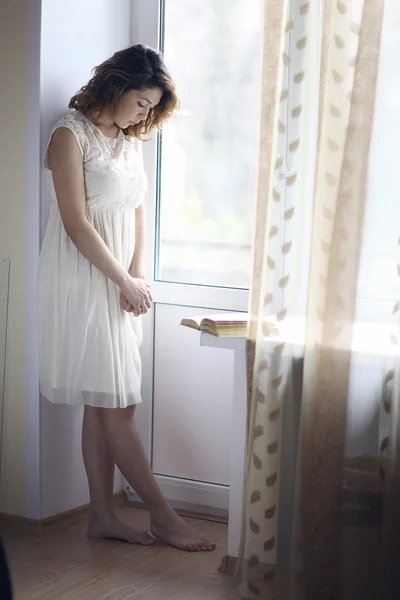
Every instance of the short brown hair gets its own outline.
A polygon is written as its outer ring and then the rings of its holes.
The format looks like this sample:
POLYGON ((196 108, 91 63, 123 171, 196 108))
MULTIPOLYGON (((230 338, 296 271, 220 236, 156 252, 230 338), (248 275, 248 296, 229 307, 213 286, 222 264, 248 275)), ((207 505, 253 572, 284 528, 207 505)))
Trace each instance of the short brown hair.
POLYGON ((93 76, 88 83, 70 99, 69 107, 78 110, 87 116, 94 112, 114 111, 120 98, 124 93, 134 90, 142 90, 152 88, 159 88, 163 93, 159 104, 150 110, 147 119, 143 122, 131 126, 125 133, 141 139, 143 135, 149 134, 155 128, 161 129, 162 125, 179 106, 179 102, 174 83, 166 67, 161 53, 143 45, 138 44, 115 53, 112 57, 93 69, 93 76))

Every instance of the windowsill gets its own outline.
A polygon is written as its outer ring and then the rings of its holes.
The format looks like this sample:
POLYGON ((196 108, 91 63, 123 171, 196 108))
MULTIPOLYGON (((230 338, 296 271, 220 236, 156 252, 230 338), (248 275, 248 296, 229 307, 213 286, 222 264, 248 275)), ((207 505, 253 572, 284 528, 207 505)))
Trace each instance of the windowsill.
MULTIPOLYGON (((374 357, 381 356, 394 357, 398 351, 398 347, 390 340, 394 329, 390 325, 379 323, 361 322, 357 322, 354 326, 352 345, 351 344, 352 352, 358 355, 368 357, 374 357)), ((304 320, 298 321, 288 322, 283 325, 278 325, 281 329, 281 335, 266 338, 266 342, 272 345, 284 342, 286 347, 283 353, 295 356, 303 355, 305 344, 304 320)), ((202 346, 244 351, 246 348, 246 338, 227 338, 217 337, 207 333, 201 333, 200 344, 202 346)), ((338 345, 337 350, 345 350, 346 347, 338 345)))

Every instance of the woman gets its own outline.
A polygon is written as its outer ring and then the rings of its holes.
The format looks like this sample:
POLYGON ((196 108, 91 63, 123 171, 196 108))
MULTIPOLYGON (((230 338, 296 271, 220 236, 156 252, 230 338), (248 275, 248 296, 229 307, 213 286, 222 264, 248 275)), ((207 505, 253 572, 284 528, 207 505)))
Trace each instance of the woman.
POLYGON ((70 101, 70 112, 57 123, 51 135, 44 163, 52 174, 53 203, 41 252, 38 283, 38 328, 41 393, 52 402, 84 406, 82 446, 90 493, 91 510, 88 535, 97 538, 114 538, 149 546, 156 538, 180 549, 191 551, 213 550, 215 545, 195 535, 167 504, 150 469, 135 423, 135 405, 140 402, 141 366, 139 351, 141 340, 141 316, 150 309, 152 301, 149 286, 144 279, 145 218, 143 201, 147 183, 143 167, 141 138, 162 125, 178 105, 174 84, 159 53, 139 44, 117 53, 95 69, 93 78, 70 101), (149 509, 151 516, 151 533, 131 529, 118 520, 112 509, 114 467, 115 463, 149 509))

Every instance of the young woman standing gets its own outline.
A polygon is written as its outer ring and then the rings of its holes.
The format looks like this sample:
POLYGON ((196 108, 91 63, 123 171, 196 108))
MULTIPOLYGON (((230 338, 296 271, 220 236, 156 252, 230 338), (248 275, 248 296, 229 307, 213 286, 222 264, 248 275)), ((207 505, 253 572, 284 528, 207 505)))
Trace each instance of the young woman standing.
POLYGON ((95 69, 93 78, 70 100, 71 111, 56 124, 50 138, 45 164, 52 173, 53 202, 41 252, 38 283, 38 332, 41 392, 51 402, 84 406, 82 446, 90 493, 91 513, 88 534, 93 537, 115 538, 150 546, 156 538, 180 549, 191 551, 213 550, 215 545, 195 535, 165 501, 147 460, 135 423, 135 405, 140 402, 141 366, 139 351, 142 336, 141 316, 151 308, 152 296, 144 277, 145 216, 143 203, 147 182, 143 167, 141 138, 162 125, 178 105, 174 84, 159 53, 140 44, 117 53, 95 69), (132 530, 117 519, 112 508, 113 485, 115 464, 149 508, 151 516, 151 533, 132 530))

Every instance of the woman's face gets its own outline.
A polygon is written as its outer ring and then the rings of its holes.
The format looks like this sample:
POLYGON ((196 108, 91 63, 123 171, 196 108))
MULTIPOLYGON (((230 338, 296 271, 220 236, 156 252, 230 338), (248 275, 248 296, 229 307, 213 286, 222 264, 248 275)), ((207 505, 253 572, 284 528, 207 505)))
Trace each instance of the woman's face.
POLYGON ((121 129, 126 129, 130 126, 137 124, 141 121, 145 121, 151 108, 155 107, 160 102, 163 92, 158 88, 151 88, 143 90, 135 90, 125 93, 121 98, 118 104, 114 117, 115 124, 121 129))

